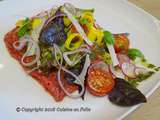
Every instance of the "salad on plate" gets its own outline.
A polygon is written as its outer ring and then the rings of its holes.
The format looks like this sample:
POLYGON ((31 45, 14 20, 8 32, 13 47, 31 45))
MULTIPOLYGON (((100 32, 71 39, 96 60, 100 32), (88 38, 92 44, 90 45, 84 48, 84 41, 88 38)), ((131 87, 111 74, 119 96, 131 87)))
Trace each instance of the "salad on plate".
POLYGON ((48 92, 52 95, 55 101, 62 101, 66 95, 67 96, 73 99, 81 98, 85 101, 85 92, 87 91, 95 97, 108 97, 112 103, 121 106, 132 106, 137 104, 147 102, 146 97, 136 88, 142 81, 146 80, 156 72, 159 71, 159 67, 152 64, 147 61, 143 53, 139 49, 130 47, 129 33, 112 33, 108 30, 100 26, 96 21, 94 17, 94 9, 82 9, 74 7, 71 3, 66 3, 62 5, 54 7, 46 11, 43 11, 35 16, 16 21, 16 27, 6 34, 4 41, 7 49, 12 57, 18 61, 23 68, 25 72, 39 82, 44 88, 48 92))

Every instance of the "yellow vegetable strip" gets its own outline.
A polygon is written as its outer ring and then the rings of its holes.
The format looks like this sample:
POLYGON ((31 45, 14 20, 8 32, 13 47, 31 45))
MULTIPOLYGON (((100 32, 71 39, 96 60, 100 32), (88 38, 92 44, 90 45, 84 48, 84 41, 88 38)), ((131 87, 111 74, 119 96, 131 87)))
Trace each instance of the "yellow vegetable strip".
POLYGON ((103 37, 103 32, 102 31, 97 29, 92 26, 92 28, 91 26, 87 37, 92 41, 95 41, 96 39, 96 42, 99 46, 101 44, 103 37))
POLYGON ((74 50, 78 48, 83 42, 83 40, 81 36, 79 35, 81 34, 76 33, 72 33, 74 34, 69 35, 66 41, 65 42, 65 47, 70 50, 74 50), (74 41, 76 38, 76 40, 73 44, 73 39, 74 41))
POLYGON ((88 45, 92 46, 93 44, 87 37, 83 29, 78 22, 68 10, 64 8, 64 12, 66 13, 68 17, 72 22, 72 23, 75 27, 76 29, 80 34, 85 41, 88 45))
POLYGON ((94 20, 93 16, 91 12, 85 12, 82 14, 82 18, 84 18, 88 20, 89 24, 93 26, 94 24, 94 20))
POLYGON ((33 18, 32 25, 32 29, 34 29, 38 27, 42 22, 43 21, 39 18, 35 18, 34 20, 33 18))

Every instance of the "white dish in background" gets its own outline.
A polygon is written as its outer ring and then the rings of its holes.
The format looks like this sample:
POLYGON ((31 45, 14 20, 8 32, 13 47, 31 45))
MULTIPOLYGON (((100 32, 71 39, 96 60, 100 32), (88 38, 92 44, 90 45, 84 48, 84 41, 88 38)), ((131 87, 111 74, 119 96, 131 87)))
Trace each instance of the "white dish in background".
MULTIPOLYGON (((149 61, 160 67, 160 58, 159 54, 160 48, 160 22, 156 19, 147 13, 124 0, 56 0, 13 0, 7 0, 0 2, 0 64, 0 107, 1 119, 6 120, 12 119, 13 120, 45 120, 70 120, 74 119, 79 120, 90 120, 88 119, 97 120, 104 120, 108 119, 110 120, 121 119, 123 118, 137 108, 139 105, 132 107, 119 107, 110 103, 107 97, 100 98, 98 97, 94 97, 88 93, 87 93, 85 102, 80 99, 74 100, 67 97, 61 102, 56 103, 52 97, 34 80, 25 74, 21 67, 8 53, 5 47, 3 40, 4 36, 7 32, 13 28, 16 21, 23 16, 32 16, 39 12, 50 8, 55 5, 65 2, 69 2, 80 8, 95 8, 95 16, 98 23, 104 28, 109 30, 114 33, 121 32, 129 32, 130 34, 131 46, 141 49, 149 61), (74 108, 87 107, 91 109, 91 112, 33 112, 29 113, 25 112, 16 112, 16 107, 26 107, 30 108, 39 107, 65 107, 74 108)), ((141 83, 142 84, 138 87, 148 98, 160 84, 160 74, 158 73, 149 79, 141 83)))

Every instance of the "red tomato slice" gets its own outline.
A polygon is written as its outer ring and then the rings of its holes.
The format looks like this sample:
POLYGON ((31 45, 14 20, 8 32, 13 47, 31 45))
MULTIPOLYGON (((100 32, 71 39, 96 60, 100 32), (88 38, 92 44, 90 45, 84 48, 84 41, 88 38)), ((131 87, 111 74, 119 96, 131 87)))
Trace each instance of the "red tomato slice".
POLYGON ((115 40, 115 45, 114 43, 115 52, 118 53, 122 52, 126 53, 128 51, 129 47, 129 40, 126 35, 122 34, 116 34, 115 36, 114 34, 115 40))
POLYGON ((91 68, 90 70, 89 68, 87 82, 87 87, 90 93, 96 96, 104 96, 112 90, 115 84, 115 82, 111 74, 110 73, 99 68, 91 68))

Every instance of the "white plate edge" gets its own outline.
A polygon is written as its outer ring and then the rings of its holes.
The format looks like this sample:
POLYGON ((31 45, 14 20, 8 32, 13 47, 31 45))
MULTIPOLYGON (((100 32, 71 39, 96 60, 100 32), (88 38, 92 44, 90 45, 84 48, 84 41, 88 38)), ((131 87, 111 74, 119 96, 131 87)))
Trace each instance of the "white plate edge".
MULTIPOLYGON (((143 9, 139 7, 127 0, 121 0, 124 2, 128 5, 135 8, 136 9, 148 16, 153 19, 153 21, 156 25, 158 31, 160 32, 160 20, 159 20, 155 17, 143 9)), ((126 112, 120 116, 121 117, 116 120, 121 120, 125 119, 125 118, 139 107, 143 105, 144 104, 141 104, 137 105, 131 108, 126 112)), ((147 100, 156 90, 157 89, 160 87, 160 80, 157 85, 156 83, 156 86, 154 88, 153 87, 149 93, 147 93, 146 98, 147 96, 147 100)))

